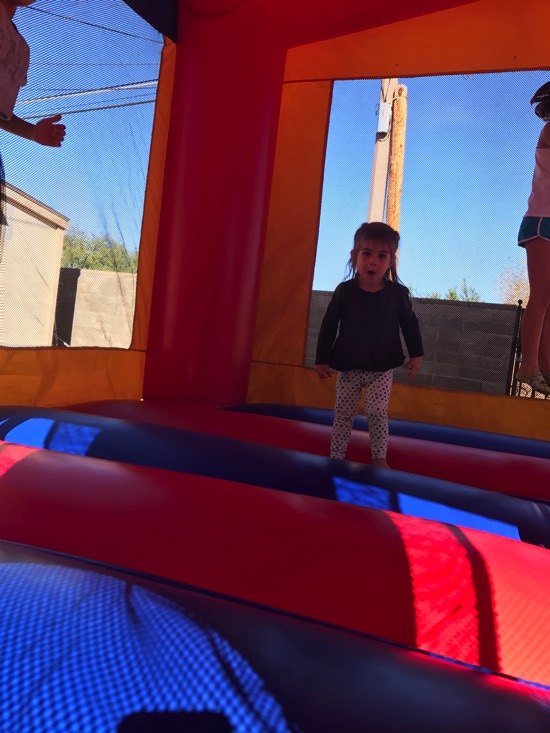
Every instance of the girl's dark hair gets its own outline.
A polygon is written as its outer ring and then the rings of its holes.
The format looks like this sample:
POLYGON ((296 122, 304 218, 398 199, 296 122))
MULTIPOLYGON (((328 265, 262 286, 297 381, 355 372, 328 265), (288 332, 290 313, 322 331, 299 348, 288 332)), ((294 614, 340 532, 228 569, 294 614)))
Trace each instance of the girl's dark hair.
POLYGON ((396 258, 400 237, 399 233, 390 226, 382 222, 371 222, 369 223, 363 223, 357 230, 354 236, 354 242, 353 249, 348 262, 346 270, 345 279, 350 279, 356 275, 357 254, 365 241, 376 243, 383 244, 389 247, 392 257, 392 263, 386 274, 386 279, 399 283, 401 282, 397 274, 396 265, 396 258))
POLYGON ((545 121, 550 121, 550 82, 545 82, 535 93, 530 101, 531 105, 536 104, 534 111, 537 116, 545 121))

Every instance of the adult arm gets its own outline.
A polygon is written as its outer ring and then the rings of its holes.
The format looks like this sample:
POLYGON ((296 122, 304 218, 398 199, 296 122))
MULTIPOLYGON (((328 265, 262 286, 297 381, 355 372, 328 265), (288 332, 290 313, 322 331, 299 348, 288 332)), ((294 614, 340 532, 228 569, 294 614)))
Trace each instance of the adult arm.
POLYGON ((0 128, 18 136, 38 143, 42 145, 53 147, 59 147, 63 141, 65 134, 65 125, 58 123, 62 116, 59 114, 54 116, 42 119, 35 124, 29 122, 15 115, 8 120, 0 120, 0 128))

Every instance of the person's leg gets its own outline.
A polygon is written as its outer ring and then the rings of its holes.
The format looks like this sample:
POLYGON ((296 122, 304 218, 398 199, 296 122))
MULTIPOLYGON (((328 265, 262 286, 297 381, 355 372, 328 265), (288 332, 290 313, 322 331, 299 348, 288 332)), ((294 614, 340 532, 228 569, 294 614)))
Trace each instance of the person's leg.
POLYGON ((544 378, 546 383, 550 385, 550 305, 546 311, 544 319, 539 348, 538 362, 540 367, 541 372, 544 378))
POLYGON ((372 462, 373 466, 389 468, 386 459, 388 439, 388 409, 393 377, 393 369, 385 372, 370 373, 369 378, 365 385, 365 414, 367 419, 371 445, 372 462))
POLYGON ((550 364, 539 363, 539 354, 545 360, 549 348, 546 342, 550 336, 550 329, 544 326, 550 302, 550 241, 538 238, 526 243, 528 273, 530 292, 528 303, 523 316, 521 330, 521 339, 522 359, 516 378, 533 386, 546 394, 550 394, 550 386, 546 385, 540 376, 541 370, 550 364))
POLYGON ((344 459, 345 457, 355 417, 362 390, 362 372, 356 371, 338 372, 336 387, 336 394, 330 453, 331 458, 344 459))

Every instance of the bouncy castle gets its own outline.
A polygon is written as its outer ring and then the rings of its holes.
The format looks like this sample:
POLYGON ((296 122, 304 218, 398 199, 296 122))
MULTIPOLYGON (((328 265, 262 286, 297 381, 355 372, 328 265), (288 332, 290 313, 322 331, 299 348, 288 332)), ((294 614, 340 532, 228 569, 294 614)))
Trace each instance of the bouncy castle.
MULTIPOLYGON (((365 423, 357 418, 346 462, 328 458, 333 387, 304 364, 333 87, 337 80, 400 78, 549 69, 545 38, 550 9, 545 0, 397 0, 390 5, 358 0, 126 0, 126 10, 160 34, 162 46, 143 205, 131 340, 128 348, 1 346, 0 462, 0 580, 2 591, 2 731, 159 731, 546 731, 550 724, 550 595, 545 588, 550 568, 550 424, 546 400, 394 384, 390 405, 390 470, 369 466, 365 423)), ((85 15, 90 29, 106 25, 98 2, 85 15)), ((53 23, 68 21, 54 4, 53 23)))

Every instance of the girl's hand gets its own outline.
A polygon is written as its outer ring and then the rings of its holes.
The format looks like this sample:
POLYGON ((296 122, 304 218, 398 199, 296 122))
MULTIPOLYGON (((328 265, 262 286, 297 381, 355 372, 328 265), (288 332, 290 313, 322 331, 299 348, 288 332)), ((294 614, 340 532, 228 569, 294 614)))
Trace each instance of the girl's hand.
POLYGON ((422 357, 413 357, 406 362, 403 366, 409 373, 408 378, 409 380, 415 377, 420 367, 422 361, 422 357))
POLYGON ((330 377, 332 373, 329 365, 327 364, 319 364, 315 366, 317 373, 321 379, 325 379, 330 377))
POLYGON ((38 143, 46 146, 59 147, 63 141, 65 134, 65 125, 61 124, 57 124, 62 116, 58 114, 52 117, 42 119, 34 125, 33 136, 33 140, 38 143))

